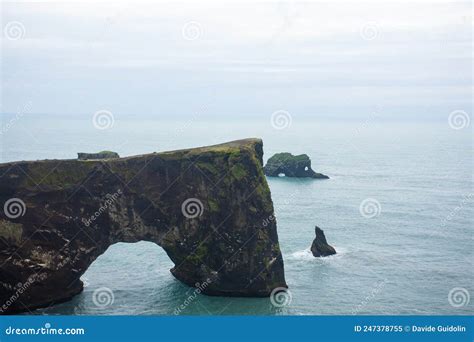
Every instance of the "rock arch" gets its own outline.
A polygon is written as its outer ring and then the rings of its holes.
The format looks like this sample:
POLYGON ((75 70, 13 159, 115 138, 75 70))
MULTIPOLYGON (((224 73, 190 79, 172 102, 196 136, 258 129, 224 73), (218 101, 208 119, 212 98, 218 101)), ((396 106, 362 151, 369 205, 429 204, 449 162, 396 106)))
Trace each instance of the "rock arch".
POLYGON ((273 289, 286 286, 275 221, 273 217, 273 205, 262 167, 263 144, 260 139, 247 139, 213 146, 115 159, 99 160, 49 160, 0 164, 0 202, 4 207, 0 214, 0 312, 6 313, 23 311, 45 306, 69 299, 82 291, 83 285, 79 278, 93 261, 115 242, 152 241, 162 246, 175 265, 170 271, 176 278, 190 286, 207 282, 204 293, 209 295, 230 296, 268 296, 273 289))

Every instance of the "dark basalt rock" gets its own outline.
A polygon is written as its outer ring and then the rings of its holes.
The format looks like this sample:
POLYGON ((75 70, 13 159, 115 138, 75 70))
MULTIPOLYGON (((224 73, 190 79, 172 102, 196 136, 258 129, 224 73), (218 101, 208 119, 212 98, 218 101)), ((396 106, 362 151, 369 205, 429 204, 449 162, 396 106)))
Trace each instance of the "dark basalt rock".
POLYGON ((80 277, 97 257, 104 253, 110 245, 119 242, 151 241, 162 246, 175 265, 170 271, 176 278, 190 286, 201 286, 202 292, 209 295, 228 296, 269 296, 274 288, 286 287, 282 257, 279 246, 275 219, 268 220, 274 213, 270 192, 262 168, 263 145, 260 139, 247 139, 214 146, 106 160, 49 160, 0 164, 0 205, 5 207, 0 213, 0 313, 20 312, 64 301, 81 292, 84 287, 80 277))
POLYGON ((118 153, 110 151, 100 151, 102 152, 94 153, 78 153, 78 159, 80 160, 84 160, 103 159, 109 159, 120 158, 118 154, 118 153))
POLYGON ((322 257, 336 254, 336 250, 333 247, 328 244, 325 236, 323 230, 316 226, 315 228, 315 232, 316 236, 311 246, 311 251, 314 257, 322 257))
POLYGON ((264 168, 264 171, 267 176, 274 177, 278 177, 281 173, 288 177, 304 177, 324 179, 328 179, 329 177, 321 173, 317 173, 311 169, 311 161, 308 155, 304 154, 295 156, 290 153, 278 153, 271 157, 267 162, 264 168))

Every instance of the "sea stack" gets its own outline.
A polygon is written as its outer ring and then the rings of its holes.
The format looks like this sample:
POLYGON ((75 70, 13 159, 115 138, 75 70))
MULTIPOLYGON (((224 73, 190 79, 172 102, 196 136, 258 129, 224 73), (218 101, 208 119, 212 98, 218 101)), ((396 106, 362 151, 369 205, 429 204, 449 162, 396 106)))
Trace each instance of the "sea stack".
POLYGON ((323 230, 316 226, 315 228, 315 232, 316 236, 311 246, 311 251, 314 257, 322 257, 336 254, 336 250, 331 246, 328 244, 324 233, 323 230))
POLYGON ((304 154, 295 156, 290 153, 285 152, 283 153, 278 153, 272 156, 267 162, 264 168, 265 175, 272 177, 277 177, 281 175, 288 177, 314 178, 323 179, 328 179, 329 177, 325 175, 320 173, 316 173, 311 167, 311 161, 308 155, 304 154))

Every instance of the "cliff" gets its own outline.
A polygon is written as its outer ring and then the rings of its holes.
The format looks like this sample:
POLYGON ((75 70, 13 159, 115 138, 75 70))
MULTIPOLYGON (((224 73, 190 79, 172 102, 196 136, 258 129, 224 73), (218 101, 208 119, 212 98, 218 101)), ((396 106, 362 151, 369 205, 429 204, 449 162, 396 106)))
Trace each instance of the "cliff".
POLYGON ((190 286, 206 283, 204 294, 224 296, 269 296, 272 290, 286 285, 275 220, 267 220, 274 215, 270 192, 262 168, 263 145, 260 139, 248 139, 212 146, 114 159, 94 160, 49 160, 0 164, 0 203, 4 207, 0 214, 0 313, 20 312, 64 301, 81 292, 83 287, 80 277, 94 260, 117 242, 153 241, 163 248, 175 265, 170 271, 176 278, 190 286))

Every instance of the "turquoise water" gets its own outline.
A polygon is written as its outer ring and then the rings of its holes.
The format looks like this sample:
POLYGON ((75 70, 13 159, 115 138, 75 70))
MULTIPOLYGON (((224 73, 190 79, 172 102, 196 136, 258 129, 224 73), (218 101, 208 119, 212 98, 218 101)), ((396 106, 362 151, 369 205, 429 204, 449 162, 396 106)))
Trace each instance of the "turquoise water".
POLYGON ((94 262, 82 278, 86 284, 85 291, 69 302, 34 312, 52 314, 173 314, 176 308, 186 302, 181 314, 287 314, 292 315, 329 314, 468 314, 474 311, 474 298, 458 307, 449 304, 448 295, 453 288, 464 288, 472 298, 474 294, 473 252, 473 156, 471 127, 454 131, 447 122, 431 123, 383 123, 374 119, 362 122, 320 122, 294 117, 290 128, 275 130, 268 120, 205 120, 196 118, 162 121, 115 117, 114 127, 103 131, 95 129, 89 117, 72 119, 50 116, 24 116, 12 121, 13 117, 3 117, 1 161, 64 158, 75 158, 78 151, 115 150, 122 156, 213 144, 248 137, 262 137, 264 142, 265 159, 277 152, 307 153, 312 159, 314 169, 330 176, 331 180, 310 180, 279 178, 268 179, 275 207, 280 241, 291 298, 291 303, 277 308, 267 299, 210 297, 199 295, 173 278, 168 271, 173 265, 161 248, 153 243, 116 244, 94 262), (313 239, 315 224, 323 229, 329 242, 339 251, 337 255, 321 259, 313 258, 308 249, 313 239), (93 304, 93 292, 104 287, 111 288, 114 303, 101 307, 93 304), (367 199, 380 205, 374 217, 364 217, 360 211, 360 204, 367 199))

